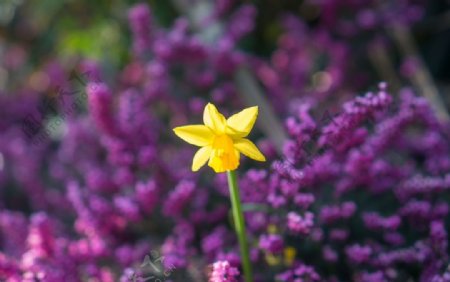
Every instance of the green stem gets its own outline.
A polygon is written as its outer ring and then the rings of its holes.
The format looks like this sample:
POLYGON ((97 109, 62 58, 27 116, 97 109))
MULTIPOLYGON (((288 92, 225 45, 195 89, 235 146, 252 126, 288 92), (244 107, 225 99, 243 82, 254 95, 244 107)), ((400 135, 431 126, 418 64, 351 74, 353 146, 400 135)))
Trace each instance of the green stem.
POLYGON ((228 183, 230 192, 230 196, 232 205, 232 209, 235 227, 240 247, 241 259, 245 278, 245 282, 253 282, 251 266, 249 256, 249 250, 247 241, 245 224, 242 209, 238 186, 236 178, 236 173, 233 169, 233 171, 227 171, 228 183))

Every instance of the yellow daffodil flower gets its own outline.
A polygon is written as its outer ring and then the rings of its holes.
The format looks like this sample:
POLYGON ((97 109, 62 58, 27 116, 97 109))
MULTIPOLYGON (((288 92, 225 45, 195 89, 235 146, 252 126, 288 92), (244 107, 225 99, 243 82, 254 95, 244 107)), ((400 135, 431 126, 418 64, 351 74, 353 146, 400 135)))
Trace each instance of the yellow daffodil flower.
POLYGON ((208 103, 204 109, 203 118, 204 125, 190 125, 173 128, 176 135, 185 141, 193 145, 201 147, 194 156, 192 166, 192 171, 197 171, 209 160, 208 165, 213 168, 216 173, 234 170, 239 166, 240 153, 258 161, 265 161, 265 157, 255 145, 255 144, 246 138, 252 129, 258 114, 258 107, 256 106, 245 109, 227 119, 221 114, 213 104, 208 103))
POLYGON ((295 248, 290 246, 285 248, 284 249, 284 262, 286 266, 290 266, 294 263, 296 255, 296 253, 297 253, 295 248))

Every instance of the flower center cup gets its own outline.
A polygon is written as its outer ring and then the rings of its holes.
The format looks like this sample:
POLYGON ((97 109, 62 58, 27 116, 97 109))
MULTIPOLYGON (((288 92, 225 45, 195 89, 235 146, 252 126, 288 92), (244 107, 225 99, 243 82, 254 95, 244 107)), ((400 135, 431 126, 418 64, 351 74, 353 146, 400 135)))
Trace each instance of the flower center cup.
POLYGON ((233 140, 229 136, 225 135, 216 135, 212 143, 212 152, 209 164, 216 172, 224 172, 228 170, 233 170, 237 168, 239 164, 239 152, 235 149, 233 145, 233 140))

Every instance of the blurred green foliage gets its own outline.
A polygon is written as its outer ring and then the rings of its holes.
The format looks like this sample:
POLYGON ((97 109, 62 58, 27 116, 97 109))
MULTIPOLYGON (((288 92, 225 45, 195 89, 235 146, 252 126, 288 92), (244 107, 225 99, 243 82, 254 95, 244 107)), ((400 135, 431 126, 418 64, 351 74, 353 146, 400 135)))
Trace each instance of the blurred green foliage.
MULTIPOLYGON (((63 62, 73 57, 81 57, 95 59, 114 68, 119 68, 128 60, 131 41, 127 18, 127 11, 130 6, 141 1, 127 0, 99 0, 95 1, 85 0, 32 0, 28 1, 16 0, 1 0, 0 5, 0 38, 11 44, 18 44, 26 48, 30 64, 36 66, 50 58, 55 57, 63 62)), ((177 14, 170 1, 160 0, 156 1, 146 1, 154 8, 155 21, 162 26, 169 26, 177 14)))

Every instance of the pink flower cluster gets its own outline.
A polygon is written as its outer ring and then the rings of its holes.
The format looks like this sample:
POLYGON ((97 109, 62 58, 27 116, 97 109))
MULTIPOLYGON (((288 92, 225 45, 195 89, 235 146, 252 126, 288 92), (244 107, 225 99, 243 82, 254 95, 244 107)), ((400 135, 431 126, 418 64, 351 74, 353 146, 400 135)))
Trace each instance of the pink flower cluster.
MULTIPOLYGON (((239 173, 239 181, 247 225, 255 281, 434 281, 448 281, 450 174, 450 128, 448 123, 439 119, 427 100, 407 86, 393 92, 385 82, 376 87, 378 80, 359 56, 374 42, 366 38, 368 34, 385 39, 385 25, 401 24, 408 25, 419 20, 424 10, 424 1, 305 1, 299 12, 321 10, 310 22, 293 14, 283 15, 274 29, 277 33, 272 52, 266 56, 244 53, 246 36, 258 34, 259 8, 250 4, 243 5, 231 0, 220 0, 211 5, 212 10, 194 26, 184 17, 177 18, 168 29, 158 25, 151 7, 140 3, 130 9, 128 19, 133 40, 129 60, 120 72, 111 77, 95 61, 83 60, 76 68, 75 73, 89 73, 82 92, 62 96, 43 107, 41 98, 51 90, 36 92, 25 88, 0 97, 0 280, 9 282, 24 281, 131 281, 135 276, 176 281, 242 281, 238 244, 229 215, 230 204, 225 176, 204 170, 195 174, 189 171, 194 149, 179 141, 169 130, 177 125, 200 122, 204 105, 211 100, 229 115, 249 101, 245 92, 253 90, 258 81, 264 93, 257 94, 266 101, 287 138, 281 149, 268 133, 267 123, 258 124, 253 137, 268 158, 265 164, 256 164, 242 157, 239 173), (159 252, 158 262, 143 269, 141 261, 155 250, 159 252), (208 41, 207 27, 219 28, 213 39, 208 41), (75 107, 61 118, 64 108, 75 103, 75 107), (243 70, 252 80, 242 79, 243 70), (347 44, 353 38, 362 44, 347 44), (368 87, 373 90, 361 95, 368 87)), ((77 89, 79 82, 72 80, 62 64, 54 62, 40 70, 51 78, 50 85, 63 85, 65 89, 77 89)))

